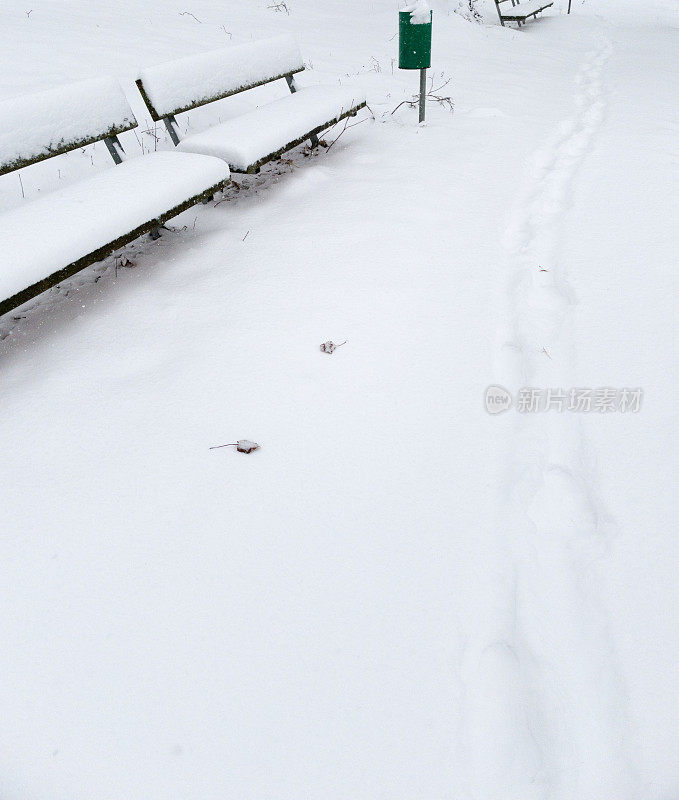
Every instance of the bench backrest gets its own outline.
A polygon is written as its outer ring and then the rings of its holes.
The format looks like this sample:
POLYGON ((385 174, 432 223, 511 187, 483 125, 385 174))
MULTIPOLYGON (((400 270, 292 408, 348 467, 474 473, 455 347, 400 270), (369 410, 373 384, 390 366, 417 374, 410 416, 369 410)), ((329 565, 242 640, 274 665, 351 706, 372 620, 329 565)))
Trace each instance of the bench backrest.
POLYGON ((118 83, 111 79, 95 79, 58 87, 50 90, 0 101, 0 175, 118 134, 136 127, 137 122, 124 94, 118 83))
POLYGON ((297 44, 293 37, 283 36, 248 44, 239 45, 199 54, 156 65, 144 70, 137 81, 137 85, 154 121, 160 120, 304 70, 304 64, 297 44))

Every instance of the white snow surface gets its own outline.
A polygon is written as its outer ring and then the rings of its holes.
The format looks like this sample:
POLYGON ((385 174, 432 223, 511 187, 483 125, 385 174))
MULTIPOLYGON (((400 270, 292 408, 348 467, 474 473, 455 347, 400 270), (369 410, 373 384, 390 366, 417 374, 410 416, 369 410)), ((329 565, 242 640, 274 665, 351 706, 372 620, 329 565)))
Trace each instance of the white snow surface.
POLYGON ((298 43, 291 35, 277 37, 202 53, 163 63, 143 69, 140 76, 149 99, 160 116, 165 116, 179 110, 268 80, 274 77, 305 69, 298 43))
MULTIPOLYGON (((330 149, 310 155, 303 146, 234 186, 217 202, 182 213, 156 243, 145 237, 122 251, 137 267, 119 270, 110 258, 0 320, 0 795, 5 800, 622 800, 674 800, 679 797, 679 449, 676 224, 679 177, 679 13, 676 0, 573 0, 562 0, 524 28, 500 27, 492 0, 476 3, 488 24, 468 24, 447 0, 433 0, 433 77, 455 101, 455 113, 429 102, 425 126, 403 102, 417 92, 417 74, 397 70, 398 4, 389 0, 287 0, 288 14, 266 0, 117 0, 4 0, 0 14, 0 98, 102 74, 117 75, 141 125, 121 138, 129 156, 173 149, 162 125, 153 126, 133 83, 147 65, 278 35, 296 36, 310 65, 297 82, 364 90, 376 119, 348 128, 330 149), (484 393, 491 384, 517 394, 519 387, 643 387, 640 413, 485 413, 484 393), (252 455, 208 448, 242 437, 262 444, 252 455), (349 341, 328 358, 318 343, 349 341)), ((0 178, 0 209, 16 209, 112 167, 103 142, 0 178)), ((181 135, 190 136, 290 93, 281 80, 180 116, 181 135)), ((34 228, 32 248, 49 262, 49 242, 34 228)))
POLYGON ((0 214, 0 297, 7 298, 38 281, 167 212, 230 176, 228 166, 218 159, 186 153, 156 152, 135 158, 0 214), (36 247, 36 235, 42 244, 36 247))
POLYGON ((407 4, 407 5, 401 8, 401 11, 409 12, 411 15, 411 24, 426 24, 430 23, 432 19, 431 10, 427 0, 416 0, 416 2, 407 4))
POLYGON ((70 143, 102 137, 112 129, 137 124, 133 113, 118 82, 113 79, 90 79, 34 93, 9 98, 0 102, 0 165, 37 158, 70 143))
POLYGON ((178 150, 216 156, 228 162, 233 169, 245 171, 249 166, 284 147, 301 136, 337 118, 366 100, 365 92, 354 87, 328 86, 313 86, 301 89, 292 94, 186 138, 178 146, 178 150))

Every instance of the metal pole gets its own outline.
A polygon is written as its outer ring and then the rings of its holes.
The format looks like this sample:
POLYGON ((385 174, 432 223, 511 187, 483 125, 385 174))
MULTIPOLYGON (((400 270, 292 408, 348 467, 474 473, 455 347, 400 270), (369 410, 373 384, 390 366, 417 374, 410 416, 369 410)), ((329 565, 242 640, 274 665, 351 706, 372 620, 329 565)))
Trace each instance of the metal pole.
POLYGON ((420 69, 420 89, 419 112, 419 122, 422 123, 425 119, 426 86, 426 68, 420 69))
POLYGON ((571 0, 569 0, 568 7, 568 12, 566 13, 570 14, 571 10, 571 0))

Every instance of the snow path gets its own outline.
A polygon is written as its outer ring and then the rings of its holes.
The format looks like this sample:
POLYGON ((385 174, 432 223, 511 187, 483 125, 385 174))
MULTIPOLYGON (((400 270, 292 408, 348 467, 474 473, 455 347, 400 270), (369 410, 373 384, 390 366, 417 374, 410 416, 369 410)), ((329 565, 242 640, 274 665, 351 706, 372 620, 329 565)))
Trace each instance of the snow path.
MULTIPOLYGON (((498 590, 497 604, 506 606, 504 617, 498 616, 492 639, 477 642, 480 666, 470 686, 478 712, 472 722, 477 742, 494 741, 496 775, 483 763, 477 764, 476 781, 490 798, 500 775, 510 775, 516 798, 631 798, 639 796, 636 776, 625 733, 625 693, 597 590, 595 562, 602 556, 612 531, 596 495, 596 477, 591 466, 591 455, 576 414, 529 414, 497 420, 512 428, 507 449, 507 477, 499 512, 498 543, 504 539, 515 577, 498 590), (499 703, 507 710, 504 719, 486 711, 499 703), (516 732, 523 727, 522 747, 517 747, 516 732)), ((607 38, 586 57, 575 78, 575 113, 560 123, 533 156, 503 237, 509 280, 504 288, 496 348, 495 375, 498 383, 516 393, 520 387, 567 388, 573 385, 575 353, 572 331, 572 308, 575 301, 559 251, 561 222, 568 211, 574 177, 606 118, 605 67, 612 53, 612 42, 607 38)))

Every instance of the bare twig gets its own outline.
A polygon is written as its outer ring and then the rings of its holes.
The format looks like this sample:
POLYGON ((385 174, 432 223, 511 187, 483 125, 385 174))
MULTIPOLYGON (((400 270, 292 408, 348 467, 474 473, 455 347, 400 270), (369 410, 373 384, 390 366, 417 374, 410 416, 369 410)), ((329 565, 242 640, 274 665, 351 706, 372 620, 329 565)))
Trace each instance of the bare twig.
POLYGON ((477 23, 481 23, 483 20, 483 18, 476 6, 477 0, 467 0, 468 9, 472 20, 477 23))
MULTIPOLYGON (((449 78, 443 82, 440 86, 434 88, 434 77, 432 76, 430 80, 432 85, 426 95, 426 99, 437 103, 447 109, 452 113, 454 112, 454 101, 451 96, 443 96, 438 93, 449 84, 451 79, 449 78)), ((392 116, 401 106, 405 105, 413 109, 419 107, 419 93, 401 102, 391 111, 392 116)))
POLYGON ((187 15, 192 17, 197 23, 202 24, 202 21, 200 20, 193 14, 190 12, 187 11, 183 12, 179 12, 179 15, 182 16, 187 15))
POLYGON ((248 230, 245 235, 242 239, 243 243, 245 240, 248 236, 250 232, 250 230, 248 230))
POLYGON ((160 139, 160 137, 157 132, 157 128, 153 127, 155 128, 151 128, 141 131, 144 133, 154 138, 157 143, 160 139))
MULTIPOLYGON (((443 83, 435 89, 433 88, 434 80, 433 74, 430 78, 431 83, 431 87, 429 91, 432 94, 437 94, 442 89, 446 87, 450 82, 452 78, 449 78, 443 83)), ((443 75, 440 76, 443 77, 443 75)))
POLYGON ((368 120, 370 118, 366 117, 350 125, 348 124, 349 118, 348 116, 345 121, 345 124, 342 130, 336 138, 328 145, 327 150, 329 151, 332 147, 341 137, 347 129, 354 127, 368 120))
POLYGON ((280 1, 282 2, 276 2, 266 8, 274 10, 277 12, 284 12, 289 15, 290 14, 290 10, 285 0, 280 1))

